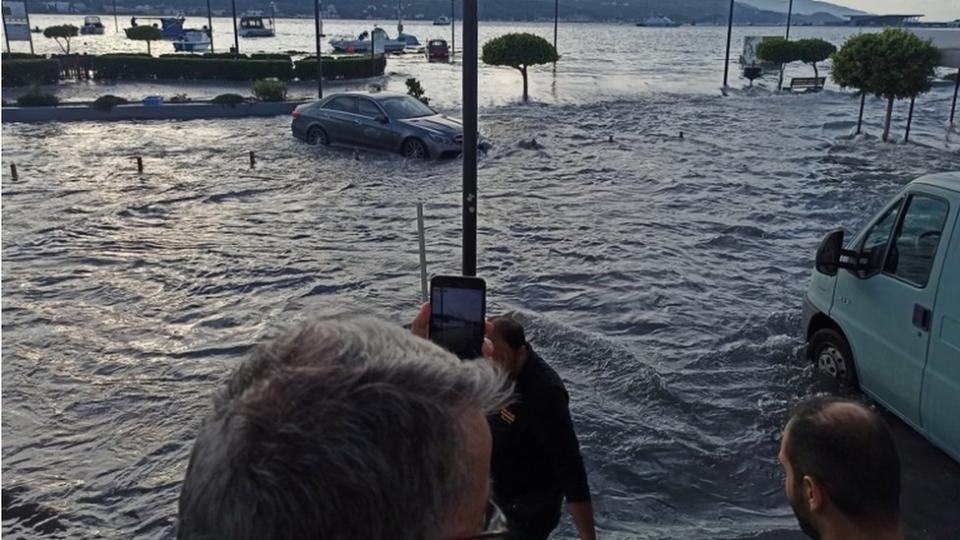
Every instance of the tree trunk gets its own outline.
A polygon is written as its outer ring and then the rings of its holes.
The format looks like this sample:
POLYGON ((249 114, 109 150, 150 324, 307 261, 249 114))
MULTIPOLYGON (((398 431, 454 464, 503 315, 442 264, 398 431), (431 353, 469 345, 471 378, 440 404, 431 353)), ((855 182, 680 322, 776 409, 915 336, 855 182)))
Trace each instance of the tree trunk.
POLYGON ((890 97, 888 100, 888 104, 886 113, 885 124, 882 139, 885 143, 887 141, 890 129, 892 114, 892 110, 894 103, 894 98, 890 97))
POLYGON ((813 78, 815 79, 814 83, 814 89, 817 90, 819 89, 818 84, 818 79, 819 79, 817 66, 815 62, 811 64, 814 70, 815 77, 813 78))
POLYGON ((147 43, 148 49, 148 55, 152 56, 151 49, 151 43, 148 39, 147 43))
POLYGON ((527 66, 525 65, 521 68, 521 72, 523 79, 523 100, 524 102, 528 101, 528 79, 527 66))
POLYGON ((861 90, 861 96, 856 134, 858 135, 861 133, 862 123, 862 119, 864 107, 866 92, 861 90))

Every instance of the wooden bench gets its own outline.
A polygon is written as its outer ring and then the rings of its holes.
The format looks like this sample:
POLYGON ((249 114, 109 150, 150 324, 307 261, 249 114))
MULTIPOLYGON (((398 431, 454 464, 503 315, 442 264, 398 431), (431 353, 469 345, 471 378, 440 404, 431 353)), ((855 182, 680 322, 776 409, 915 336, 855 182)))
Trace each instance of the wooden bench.
POLYGON ((808 78, 792 78, 790 84, 790 90, 792 91, 796 89, 805 90, 811 89, 816 91, 823 88, 826 77, 810 77, 808 78))

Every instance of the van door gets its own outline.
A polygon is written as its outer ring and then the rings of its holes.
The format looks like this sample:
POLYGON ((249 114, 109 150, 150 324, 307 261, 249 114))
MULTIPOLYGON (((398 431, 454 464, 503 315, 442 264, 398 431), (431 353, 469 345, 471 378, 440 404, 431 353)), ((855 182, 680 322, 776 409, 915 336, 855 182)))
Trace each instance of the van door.
POLYGON ((960 218, 955 211, 955 225, 941 276, 932 326, 930 346, 924 381, 921 412, 927 436, 955 459, 960 461, 960 422, 957 417, 960 407, 960 218))
POLYGON ((920 399, 929 335, 943 255, 939 249, 940 241, 950 210, 947 197, 932 193, 940 190, 919 184, 876 220, 855 249, 860 252, 861 268, 855 271, 841 271, 838 275, 835 303, 831 314, 849 338, 862 389, 913 425, 920 427, 920 399))

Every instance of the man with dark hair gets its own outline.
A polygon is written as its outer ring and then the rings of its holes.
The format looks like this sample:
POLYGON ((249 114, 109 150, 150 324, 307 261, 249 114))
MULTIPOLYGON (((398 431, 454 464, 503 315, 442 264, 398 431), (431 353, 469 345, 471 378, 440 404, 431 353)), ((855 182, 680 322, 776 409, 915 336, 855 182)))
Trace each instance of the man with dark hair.
POLYGON ((307 323, 260 347, 241 365, 215 397, 213 410, 203 424, 192 451, 179 502, 179 538, 183 540, 296 540, 303 539, 346 540, 437 540, 503 537, 505 519, 489 502, 489 466, 492 441, 485 415, 502 407, 512 393, 503 374, 488 361, 463 362, 432 343, 392 325, 368 318, 307 323))
POLYGON ((593 513, 586 473, 568 407, 569 397, 560 377, 532 348, 526 339, 524 328, 513 318, 499 317, 492 320, 494 328, 490 337, 493 344, 493 357, 516 383, 517 401, 488 418, 494 439, 492 470, 494 497, 509 519, 512 538, 518 540, 545 540, 559 522, 562 500, 566 498, 568 510, 582 540, 596 539, 593 513))
POLYGON ((785 472, 785 491, 802 530, 814 540, 903 540, 903 534, 900 522, 900 467, 898 454, 888 427, 876 413, 853 401, 834 397, 815 397, 802 402, 795 410, 783 432, 779 460, 785 472))

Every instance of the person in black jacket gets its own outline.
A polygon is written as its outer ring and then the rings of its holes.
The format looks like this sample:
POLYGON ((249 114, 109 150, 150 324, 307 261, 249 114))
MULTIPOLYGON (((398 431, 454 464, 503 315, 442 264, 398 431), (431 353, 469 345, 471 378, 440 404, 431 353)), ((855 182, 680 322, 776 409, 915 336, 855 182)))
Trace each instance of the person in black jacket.
POLYGON ((560 377, 527 343, 523 326, 509 317, 492 318, 494 328, 490 337, 494 346, 494 358, 516 383, 516 402, 488 418, 493 437, 491 472, 493 481, 494 499, 510 520, 511 538, 517 540, 545 540, 558 524, 563 499, 582 540, 595 540, 596 536, 590 492, 585 469, 568 408, 569 397, 560 377))

